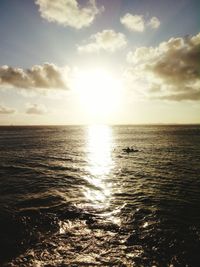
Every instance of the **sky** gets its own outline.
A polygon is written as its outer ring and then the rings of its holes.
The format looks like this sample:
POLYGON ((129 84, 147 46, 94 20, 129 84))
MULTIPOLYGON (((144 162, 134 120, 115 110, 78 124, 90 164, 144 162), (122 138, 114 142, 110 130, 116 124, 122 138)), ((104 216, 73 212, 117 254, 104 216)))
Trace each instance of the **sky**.
POLYGON ((0 125, 61 125, 96 124, 100 123, 111 124, 191 124, 200 123, 200 1, 194 0, 89 0, 0 0, 0 125))

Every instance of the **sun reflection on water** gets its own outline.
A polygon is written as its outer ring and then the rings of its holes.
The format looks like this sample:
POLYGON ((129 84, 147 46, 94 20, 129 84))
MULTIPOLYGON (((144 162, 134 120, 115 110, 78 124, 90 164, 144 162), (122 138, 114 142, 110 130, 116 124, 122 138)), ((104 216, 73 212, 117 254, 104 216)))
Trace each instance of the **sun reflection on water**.
POLYGON ((103 125, 97 125, 88 127, 87 136, 87 154, 88 166, 85 168, 88 174, 85 178, 90 186, 84 187, 84 194, 87 200, 96 208, 109 208, 110 202, 112 195, 112 182, 110 178, 110 173, 113 167, 114 167, 114 163, 112 159, 112 152, 113 144, 112 135, 112 131, 111 127, 103 125))

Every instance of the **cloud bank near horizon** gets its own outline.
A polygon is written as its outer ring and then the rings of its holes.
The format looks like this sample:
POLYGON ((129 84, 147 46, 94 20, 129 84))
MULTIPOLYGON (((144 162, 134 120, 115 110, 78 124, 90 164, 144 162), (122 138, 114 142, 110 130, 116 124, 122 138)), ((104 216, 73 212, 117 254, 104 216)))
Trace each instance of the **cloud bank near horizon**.
POLYGON ((17 111, 14 109, 9 107, 2 104, 0 104, 0 115, 7 115, 10 114, 8 115, 13 114, 17 111))
POLYGON ((42 115, 47 113, 47 110, 45 106, 40 104, 35 104, 37 103, 31 104, 30 103, 25 106, 27 106, 26 110, 26 114, 31 115, 42 115))

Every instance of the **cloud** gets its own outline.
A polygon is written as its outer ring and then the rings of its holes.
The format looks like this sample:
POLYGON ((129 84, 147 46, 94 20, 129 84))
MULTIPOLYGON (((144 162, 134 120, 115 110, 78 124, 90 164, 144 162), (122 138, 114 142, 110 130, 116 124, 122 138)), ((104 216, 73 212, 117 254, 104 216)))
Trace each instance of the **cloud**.
POLYGON ((144 85, 145 83, 151 97, 163 99, 179 101, 186 100, 200 100, 200 32, 198 34, 192 37, 187 36, 184 38, 172 38, 166 42, 163 42, 156 47, 142 47, 138 48, 134 51, 128 53, 127 58, 128 62, 131 63, 131 67, 127 72, 133 81, 144 85))
POLYGON ((155 29, 159 28, 160 24, 160 20, 156 17, 152 17, 149 22, 148 24, 151 28, 155 29))
POLYGON ((159 99, 169 100, 176 101, 191 100, 191 101, 200 100, 200 91, 195 90, 192 88, 187 88, 188 91, 186 91, 181 93, 171 94, 163 96, 156 97, 159 99))
POLYGON ((145 22, 143 16, 139 15, 133 15, 129 13, 125 14, 121 19, 120 17, 120 22, 127 28, 132 31, 143 32, 145 28, 145 22))
POLYGON ((34 104, 27 104, 26 114, 33 115, 42 115, 46 113, 47 111, 46 107, 44 105, 34 104))
POLYGON ((91 42, 87 43, 87 44, 82 46, 78 46, 78 51, 81 52, 86 52, 88 53, 97 52, 101 50, 103 50, 111 52, 115 52, 115 51, 123 48, 127 45, 127 41, 125 35, 121 33, 113 31, 114 30, 104 30, 101 32, 99 32, 95 34, 90 37, 91 42))
POLYGON ((120 18, 120 22, 128 29, 131 31, 141 32, 145 32, 144 31, 148 26, 152 28, 152 29, 156 29, 160 26, 160 22, 158 18, 156 17, 152 17, 149 22, 147 21, 145 21, 144 17, 141 15, 133 15, 129 13, 127 13, 122 17, 120 18))
POLYGON ((47 63, 43 65, 34 65, 32 68, 23 70, 24 69, 5 66, 0 66, 0 87, 11 87, 23 89, 40 89, 38 88, 47 89, 67 89, 68 87, 67 82, 67 78, 69 70, 67 67, 63 68, 60 68, 53 64, 47 63))
POLYGON ((57 1, 49 0, 36 0, 35 4, 39 5, 39 11, 42 17, 51 22, 56 22, 64 26, 69 26, 78 29, 80 29, 84 27, 87 27, 92 24, 97 14, 101 12, 103 9, 103 7, 99 9, 96 5, 96 4, 95 0, 89 0, 86 7, 80 7, 77 0, 61 0, 57 1))
POLYGON ((5 106, 6 105, 0 105, 0 115, 5 114, 12 114, 16 112, 16 110, 5 106))

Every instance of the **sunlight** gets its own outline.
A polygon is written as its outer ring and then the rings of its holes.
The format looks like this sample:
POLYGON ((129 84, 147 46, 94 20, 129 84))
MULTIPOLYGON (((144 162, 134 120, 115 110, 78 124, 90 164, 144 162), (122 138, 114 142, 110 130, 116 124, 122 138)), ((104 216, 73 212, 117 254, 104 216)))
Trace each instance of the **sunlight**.
POLYGON ((88 128, 88 141, 87 145, 88 151, 88 166, 86 170, 90 174, 84 178, 90 183, 91 187, 85 188, 84 193, 85 197, 95 206, 101 208, 105 208, 109 206, 109 202, 112 194, 112 183, 108 181, 108 179, 110 172, 113 167, 113 163, 111 155, 112 149, 112 137, 111 128, 107 126, 100 125, 96 126, 95 125, 88 128))
POLYGON ((112 151, 112 135, 110 126, 100 125, 89 126, 88 139, 88 148, 89 152, 88 155, 90 163, 90 173, 93 175, 108 175, 112 166, 111 149, 112 151))
POLYGON ((81 104, 86 112, 92 117, 98 119, 104 118, 105 116, 109 116, 116 112, 119 106, 120 101, 120 97, 122 89, 122 83, 119 78, 115 77, 115 75, 110 71, 99 68, 100 69, 88 69, 84 71, 77 71, 74 77, 74 80, 72 85, 74 89, 75 89, 80 100, 81 104))

